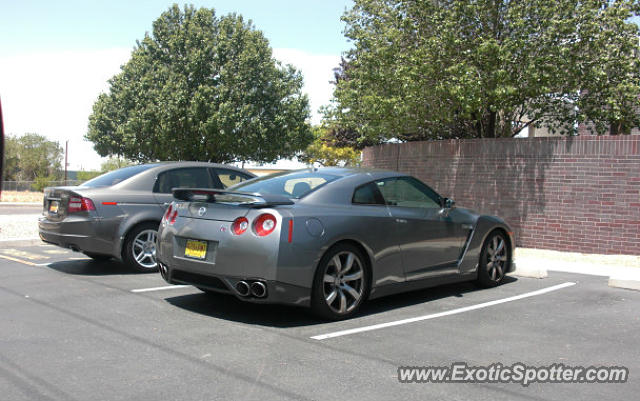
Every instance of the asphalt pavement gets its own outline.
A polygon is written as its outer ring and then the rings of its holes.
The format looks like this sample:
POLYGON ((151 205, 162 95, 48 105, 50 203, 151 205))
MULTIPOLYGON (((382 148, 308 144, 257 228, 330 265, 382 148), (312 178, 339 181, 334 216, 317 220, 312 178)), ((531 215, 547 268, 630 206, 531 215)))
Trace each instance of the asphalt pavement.
POLYGON ((0 215, 33 214, 41 214, 43 207, 41 204, 28 204, 6 203, 0 203, 0 215))
POLYGON ((479 290, 470 284, 449 285, 370 301, 356 318, 340 322, 319 321, 302 308, 244 303, 230 296, 209 296, 192 287, 168 287, 158 274, 135 274, 117 261, 95 262, 78 253, 46 245, 0 248, 0 394, 6 400, 146 400, 281 399, 304 400, 468 399, 483 400, 567 400, 635 399, 640 389, 640 347, 636 346, 640 324, 640 292, 608 287, 604 277, 552 272, 544 279, 510 277, 500 288, 479 290), (510 364, 520 362, 538 367, 559 363, 574 366, 626 366, 630 372, 629 382, 621 384, 458 384, 401 384, 396 374, 399 366, 447 366, 455 362, 466 362, 470 365, 510 364))

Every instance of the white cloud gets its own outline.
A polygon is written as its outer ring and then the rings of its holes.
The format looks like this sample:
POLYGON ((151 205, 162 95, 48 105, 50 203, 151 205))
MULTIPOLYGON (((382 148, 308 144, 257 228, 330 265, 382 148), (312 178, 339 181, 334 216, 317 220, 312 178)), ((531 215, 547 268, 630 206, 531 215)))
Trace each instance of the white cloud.
MULTIPOLYGON (((98 169, 102 160, 94 151, 91 143, 82 139, 87 130, 88 119, 97 96, 108 89, 107 80, 120 71, 119 67, 130 58, 131 49, 117 48, 107 50, 34 53, 0 58, 0 93, 4 115, 5 133, 19 135, 29 132, 35 132, 57 141, 64 147, 65 140, 69 140, 69 168, 73 170, 84 169, 98 169)), ((315 54, 293 49, 274 49, 274 57, 284 63, 293 65, 303 73, 305 83, 303 91, 309 95, 313 123, 318 123, 321 117, 317 112, 319 107, 329 103, 333 89, 329 82, 333 77, 332 69, 339 65, 340 56, 315 54)))

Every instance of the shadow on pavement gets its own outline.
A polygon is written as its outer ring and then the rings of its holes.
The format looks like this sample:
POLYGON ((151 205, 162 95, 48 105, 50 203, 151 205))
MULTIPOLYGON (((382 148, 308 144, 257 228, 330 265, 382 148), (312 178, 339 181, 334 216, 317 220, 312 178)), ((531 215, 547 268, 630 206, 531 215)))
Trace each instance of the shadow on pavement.
POLYGON ((63 273, 77 275, 94 276, 117 275, 125 275, 148 274, 137 272, 126 265, 116 260, 99 261, 91 260, 67 260, 49 263, 48 267, 63 273))
MULTIPOLYGON (((197 293, 165 298, 168 303, 188 311, 215 318, 248 324, 282 328, 286 328, 324 324, 329 322, 313 316, 310 309, 292 306, 268 304, 256 304, 239 300, 235 296, 227 294, 197 293)), ((369 301, 362 305, 361 309, 355 318, 378 314, 393 310, 449 297, 457 297, 462 298, 465 294, 481 290, 471 282, 446 285, 389 296, 369 301)), ((518 281, 514 277, 506 276, 503 286, 518 281)))

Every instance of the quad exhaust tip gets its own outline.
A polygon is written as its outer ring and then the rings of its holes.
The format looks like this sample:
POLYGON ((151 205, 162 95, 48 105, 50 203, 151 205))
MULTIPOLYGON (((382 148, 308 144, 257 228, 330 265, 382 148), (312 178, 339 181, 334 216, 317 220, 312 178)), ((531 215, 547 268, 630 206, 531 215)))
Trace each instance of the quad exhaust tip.
POLYGON ((248 296, 250 293, 250 288, 249 284, 245 281, 240 281, 236 284, 235 288, 239 295, 244 296, 248 296))
POLYGON ((252 295, 259 298, 265 297, 267 293, 267 289, 264 283, 259 281, 256 281, 252 283, 250 287, 252 295))

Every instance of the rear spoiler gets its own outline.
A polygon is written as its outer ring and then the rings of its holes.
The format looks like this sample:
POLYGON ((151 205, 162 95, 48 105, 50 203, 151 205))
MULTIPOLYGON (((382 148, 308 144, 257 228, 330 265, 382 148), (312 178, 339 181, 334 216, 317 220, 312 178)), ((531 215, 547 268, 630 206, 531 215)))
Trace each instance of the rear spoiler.
POLYGON ((258 208, 282 205, 292 205, 295 203, 290 199, 281 195, 248 193, 204 188, 172 188, 173 197, 179 200, 186 201, 198 201, 210 203, 214 203, 218 201, 215 197, 220 196, 224 196, 228 198, 224 200, 220 199, 220 202, 240 205, 258 208))

